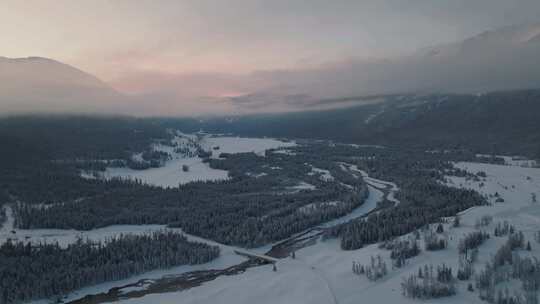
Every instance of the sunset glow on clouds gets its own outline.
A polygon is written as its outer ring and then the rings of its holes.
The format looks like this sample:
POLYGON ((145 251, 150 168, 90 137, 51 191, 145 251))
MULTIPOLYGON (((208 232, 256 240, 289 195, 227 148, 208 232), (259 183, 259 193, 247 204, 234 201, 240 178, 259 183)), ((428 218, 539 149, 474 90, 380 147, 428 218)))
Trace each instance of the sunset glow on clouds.
POLYGON ((287 85, 282 76, 274 77, 276 71, 284 71, 286 76, 301 71, 309 71, 357 60, 378 60, 406 55, 424 47, 456 41, 488 29, 518 23, 533 21, 540 13, 538 0, 505 1, 501 0, 457 1, 429 1, 417 0, 405 1, 383 0, 336 1, 316 0, 159 0, 92 0, 3 0, 0 4, 0 38, 0 56, 11 57, 40 56, 54 59, 74 66, 94 75, 126 94, 163 94, 184 99, 195 97, 230 97, 287 85))

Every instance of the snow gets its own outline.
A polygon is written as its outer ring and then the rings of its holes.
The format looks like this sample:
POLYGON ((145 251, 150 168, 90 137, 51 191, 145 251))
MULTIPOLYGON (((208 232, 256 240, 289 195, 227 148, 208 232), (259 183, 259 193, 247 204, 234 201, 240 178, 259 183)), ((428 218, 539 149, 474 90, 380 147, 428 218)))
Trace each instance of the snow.
POLYGON ((368 145, 352 144, 345 144, 348 146, 355 148, 370 148, 383 149, 387 147, 380 145, 368 145))
POLYGON ((456 187, 460 187, 474 190, 488 197, 493 204, 491 208, 478 207, 467 211, 467 215, 479 217, 482 213, 513 221, 519 220, 519 224, 528 226, 527 230, 534 229, 540 229, 540 208, 536 205, 532 205, 532 196, 533 192, 540 199, 540 169, 536 168, 530 168, 465 162, 455 163, 456 167, 475 173, 482 171, 486 173, 486 178, 479 181, 468 180, 460 177, 447 177, 448 185, 456 187), (500 197, 504 199, 504 203, 497 203, 495 193, 498 193, 500 197))
MULTIPOLYGON (((458 264, 457 243, 463 235, 474 230, 475 219, 486 214, 492 214, 495 222, 485 229, 491 232, 496 222, 506 219, 511 220, 518 230, 523 230, 527 239, 531 239, 532 233, 540 228, 540 206, 531 204, 528 199, 531 192, 540 193, 540 170, 526 168, 467 163, 459 163, 455 165, 473 172, 482 170, 488 174, 483 187, 479 187, 480 182, 467 182, 463 179, 452 178, 454 187, 460 184, 467 188, 475 188, 487 194, 496 191, 505 199, 506 203, 477 207, 461 215, 461 227, 454 228, 449 224, 445 224, 445 233, 449 241, 449 249, 431 252, 424 251, 417 257, 410 259, 408 264, 400 269, 390 269, 388 275, 375 282, 368 281, 365 277, 354 275, 351 270, 352 261, 367 264, 371 256, 380 254, 390 266, 389 252, 378 248, 376 244, 358 250, 344 251, 339 248, 339 240, 318 241, 316 245, 301 249, 296 252, 296 259, 289 258, 281 260, 277 263, 277 272, 273 272, 271 266, 263 266, 249 269, 241 275, 220 277, 199 287, 180 292, 156 294, 136 299, 127 299, 123 301, 130 304, 141 303, 178 303, 179 299, 184 303, 235 303, 242 304, 261 303, 339 303, 343 304, 368 302, 387 303, 418 303, 418 301, 402 297, 400 286, 403 277, 417 272, 418 267, 431 263, 435 265, 444 263, 456 269, 458 264)), ((424 303, 484 303, 478 298, 478 294, 466 291, 467 281, 457 283, 458 294, 448 298, 420 301, 424 303)), ((478 270, 502 244, 506 239, 492 237, 480 247, 479 261, 475 265, 478 270)), ((370 196, 382 196, 381 192, 370 186, 370 196)), ((533 255, 540 254, 539 246, 533 246, 533 255)), ((385 182, 369 178, 371 184, 385 182)), ((376 202, 376 198, 371 198, 365 203, 376 202)))
POLYGON ((480 154, 476 154, 477 157, 485 157, 489 158, 494 157, 501 158, 503 159, 505 164, 509 166, 531 167, 538 167, 539 163, 535 160, 528 159, 522 156, 512 156, 498 155, 480 154))
POLYGON ((336 207, 343 202, 339 201, 327 201, 329 202, 311 203, 303 206, 299 208, 298 207, 298 211, 305 214, 309 214, 317 210, 318 208, 323 207, 336 207))
MULTIPOLYGON (((91 295, 106 292, 112 288, 119 286, 122 286, 135 283, 142 279, 158 279, 166 276, 179 274, 193 271, 211 269, 223 269, 238 264, 247 259, 240 256, 231 251, 225 251, 222 249, 220 257, 217 258, 211 262, 199 265, 188 265, 149 272, 127 279, 116 281, 99 284, 81 289, 68 295, 62 300, 65 302, 73 301, 81 298, 87 295, 91 295)), ((50 303, 50 301, 44 300, 37 301, 34 301, 35 304, 50 303)), ((127 290, 121 289, 124 293, 129 291, 127 290)))
POLYGON ((385 112, 385 108, 383 106, 378 112, 371 114, 364 120, 364 123, 367 124, 371 123, 372 120, 381 115, 385 112))
POLYGON ((310 166, 312 167, 310 173, 309 171, 308 175, 314 175, 318 174, 320 175, 320 179, 324 181, 333 181, 334 179, 329 170, 317 168, 318 167, 310 166))
POLYGON ((215 158, 221 153, 242 153, 251 152, 264 157, 266 150, 275 149, 285 147, 292 147, 297 145, 293 142, 286 142, 269 138, 254 138, 232 137, 224 137, 206 136, 201 141, 201 145, 205 150, 212 151, 215 147, 219 147, 219 150, 214 150, 216 155, 211 156, 215 158))
POLYGON ((258 178, 263 177, 268 175, 268 174, 264 172, 260 173, 257 173, 247 172, 246 175, 251 177, 258 178))
POLYGON ((297 155, 297 153, 289 149, 279 149, 281 150, 276 150, 272 151, 272 153, 293 156, 297 155))
POLYGON ((131 179, 138 179, 145 183, 165 187, 178 187, 178 185, 196 181, 213 181, 224 180, 228 178, 228 171, 210 168, 207 163, 203 163, 201 158, 197 157, 191 158, 177 158, 166 162, 164 166, 157 168, 151 168, 144 170, 135 170, 128 168, 107 168, 103 176, 108 179, 116 177, 131 179), (189 171, 185 172, 182 169, 183 164, 189 166, 189 171))
MULTIPOLYGON (((271 265, 257 267, 248 269, 245 273, 233 276, 223 276, 196 288, 178 292, 155 294, 151 294, 141 298, 126 299, 122 301, 130 304, 163 303, 178 303, 178 299, 182 299, 182 303, 298 303, 342 303, 341 294, 344 288, 337 287, 342 280, 350 280, 348 293, 354 292, 356 287, 350 285, 355 284, 359 278, 351 273, 351 264, 356 254, 355 251, 341 251, 337 240, 329 240, 297 251, 297 258, 280 260, 277 263, 278 272, 273 272, 271 265)), ((346 216, 326 223, 320 227, 333 225, 347 221, 371 211, 382 198, 382 192, 370 186, 369 196, 365 203, 346 216)), ((258 252, 264 252, 272 246, 270 245, 252 250, 258 252)))
MULTIPOLYGON (((16 230, 21 241, 34 243, 45 242, 58 242, 60 246, 65 247, 70 243, 74 242, 80 237, 94 241, 103 241, 117 236, 121 234, 134 234, 141 235, 163 230, 169 230, 184 233, 189 240, 214 245, 220 247, 220 256, 212 261, 208 263, 197 265, 187 265, 175 267, 167 269, 161 269, 148 272, 125 279, 103 283, 83 288, 69 294, 62 300, 66 302, 72 301, 88 295, 96 294, 106 292, 112 288, 135 283, 142 279, 151 280, 158 279, 170 275, 176 275, 193 271, 211 269, 223 269, 241 263, 247 259, 235 253, 235 251, 242 251, 249 252, 243 249, 222 244, 185 233, 180 228, 168 228, 163 225, 115 225, 108 227, 86 231, 51 229, 23 230, 16 230), (27 239, 23 236, 29 236, 32 238, 27 239)), ((39 300, 31 302, 36 304, 49 303, 49 300, 39 300)), ((5 236, 1 234, 0 239, 1 244, 5 241, 5 236)), ((121 290, 128 293, 128 288, 121 290)), ((146 287, 140 286, 139 290, 146 287)))
POLYGON ((383 192, 373 187, 368 185, 368 196, 362 205, 356 208, 350 213, 344 216, 330 221, 320 226, 323 227, 329 227, 333 226, 350 221, 351 220, 359 217, 367 213, 376 208, 378 202, 382 200, 383 196, 383 192))
POLYGON ((138 284, 135 286, 125 287, 120 289, 121 293, 128 293, 134 291, 138 291, 147 289, 149 285, 153 283, 155 281, 153 280, 145 280, 140 283, 142 284, 138 284))
POLYGON ((371 177, 364 171, 359 169, 356 165, 352 165, 344 163, 341 163, 340 166, 343 170, 349 170, 360 174, 365 182, 371 187, 382 188, 389 187, 389 193, 386 199, 392 202, 397 205, 401 202, 395 198, 395 194, 399 189, 395 183, 391 182, 385 181, 371 177))
POLYGON ((302 181, 297 184, 297 185, 290 187, 289 188, 289 189, 298 191, 305 190, 312 191, 317 189, 316 186, 313 185, 303 181, 302 181))
POLYGON ((165 229, 165 225, 115 225, 86 231, 82 231, 67 229, 21 229, 13 228, 13 220, 10 207, 7 208, 8 221, 0 231, 0 243, 4 242, 8 239, 15 241, 20 241, 25 243, 29 242, 34 244, 43 243, 53 243, 57 242, 62 247, 67 247, 67 245, 74 242, 79 238, 97 241, 103 241, 112 238, 121 234, 144 234, 165 229), (12 229, 15 233, 11 233, 12 229))
POLYGON ((0 244, 4 242, 4 240, 10 237, 13 235, 12 231, 14 231, 14 221, 13 212, 11 206, 7 205, 4 205, 3 208, 4 209, 6 218, 3 224, 0 228, 0 244))
POLYGON ((85 179, 96 179, 99 174, 95 174, 94 172, 88 171, 81 171, 80 176, 85 179))
POLYGON ((131 157, 133 161, 135 161, 142 162, 143 160, 142 155, 142 151, 141 153, 137 153, 132 155, 131 157))
MULTIPOLYGON (((150 280, 169 275, 184 273, 189 271, 207 269, 223 269, 241 262, 245 259, 234 253, 236 251, 250 254, 263 255, 273 244, 250 250, 224 245, 213 241, 187 234, 188 240, 201 242, 221 247, 221 256, 214 261, 202 265, 177 267, 170 269, 153 271, 123 280, 104 283, 84 288, 69 294, 63 301, 69 301, 81 298, 87 295, 105 292, 114 287, 135 283, 142 279, 150 280)), ((121 234, 144 234, 166 229, 182 232, 180 228, 167 228, 163 225, 116 225, 89 231, 50 229, 28 230, 16 230, 16 234, 21 241, 37 243, 42 242, 57 242, 64 247, 75 241, 80 237, 94 241, 110 239, 121 234)), ((364 214, 375 208, 376 204, 382 197, 382 192, 370 187, 370 195, 367 201, 348 215, 325 224, 328 225, 345 221, 364 214)), ((154 297, 160 298, 179 294, 177 293, 170 294, 148 295, 141 299, 132 299, 128 301, 135 301, 139 300, 148 301, 139 303, 154 303, 154 297)), ((295 279, 307 270, 303 266, 298 273, 289 273, 290 279, 295 279)), ((313 299, 303 293, 300 283, 296 296, 306 299, 313 299)), ((9 231, 13 226, 7 225, 2 229, 9 231)), ((311 288, 311 282, 307 281, 305 288, 311 288)), ((146 287, 144 285, 130 288, 141 289, 146 287)), ((8 220, 12 218, 10 208, 7 213, 9 215, 8 220)), ((309 268, 306 273, 314 273, 313 269, 309 268)), ((42 300, 34 303, 45 303, 48 301, 42 300)), ((124 288, 123 293, 129 292, 128 288, 124 288)), ((268 269, 265 265, 257 268, 268 269)), ((176 301, 178 296, 174 296, 172 301, 176 301)), ((339 202, 328 202, 334 204, 339 202)), ((1 241, 6 241, 4 237, 1 241)), ((179 295, 183 297, 183 293, 179 295)))
MULTIPOLYGON (((430 252, 422 250, 420 255, 409 260, 407 265, 399 269, 390 269, 389 251, 381 249, 375 244, 357 250, 341 251, 338 239, 320 240, 315 244, 296 251, 296 259, 288 258, 277 261, 277 272, 272 271, 271 265, 250 268, 244 273, 232 276, 221 276, 198 287, 183 291, 148 295, 141 298, 126 299, 119 301, 126 304, 169 303, 203 304, 207 303, 268 304, 285 303, 338 303, 343 304, 368 302, 387 303, 420 303, 402 296, 400 286, 403 277, 416 273, 419 267, 430 263, 436 265, 444 263, 456 270, 458 264, 457 243, 465 234, 474 231, 477 219, 485 215, 492 215, 494 219, 490 225, 481 229, 491 232, 497 222, 509 221, 519 230, 523 231, 527 240, 532 240, 532 234, 540 229, 540 204, 531 203, 531 192, 540 197, 540 169, 462 162, 454 165, 473 173, 484 171, 488 177, 479 181, 468 180, 460 177, 446 177, 449 186, 478 190, 493 202, 493 206, 478 206, 461 213, 461 226, 456 228, 444 223, 445 234, 449 244, 446 250, 430 252), (377 282, 370 282, 365 277, 353 274, 351 270, 352 262, 368 263, 371 256, 381 255, 389 266, 389 274, 377 282), (495 203, 495 191, 504 199, 505 203, 495 203)), ((168 273, 178 273, 195 269, 222 268, 241 261, 241 257, 234 255, 232 247, 222 245, 222 256, 209 264, 194 266, 184 266, 169 270, 161 270, 119 282, 108 283, 83 289, 76 294, 70 295, 69 299, 75 299, 81 295, 102 292, 111 287, 136 281, 141 278, 152 279, 168 273)), ((326 224, 331 225, 354 218, 372 210, 382 198, 381 185, 388 185, 391 193, 398 189, 394 184, 369 177, 356 167, 350 166, 350 170, 362 175, 368 184, 369 194, 367 201, 347 216, 326 224)), ((457 282, 458 295, 448 298, 420 301, 424 303, 470 303, 477 304, 484 303, 478 297, 478 293, 465 291, 469 281, 457 282)), ((478 271, 501 245, 507 238, 492 237, 479 247, 479 260, 474 265, 478 271)), ((160 229, 164 227, 157 225, 138 228, 127 226, 116 226, 105 228, 98 232, 87 232, 96 237, 104 237, 110 229, 117 231, 144 229, 160 229)), ((540 246, 533 244, 533 251, 527 254, 540 256, 540 246)), ((201 238, 190 237, 196 241, 201 238)))
MULTIPOLYGON (((158 144, 154 144, 152 148, 157 151, 161 151, 169 153, 173 158, 165 162, 164 166, 157 168, 151 168, 144 170, 134 170, 126 167, 118 168, 107 168, 105 172, 100 175, 107 179, 115 178, 136 179, 148 184, 164 187, 177 187, 181 184, 198 181, 216 181, 228 179, 228 172, 224 170, 219 170, 211 168, 198 157, 184 157, 178 153, 175 153, 173 147, 158 144), (182 169, 183 164, 189 166, 189 171, 185 172, 182 169)), ((295 142, 286 142, 269 138, 218 137, 209 135, 199 136, 186 134, 177 131, 177 136, 172 140, 180 145, 192 141, 197 141, 205 151, 212 151, 212 158, 217 158, 220 153, 234 153, 253 152, 264 157, 266 150, 279 148, 296 146, 295 142), (214 151, 215 146, 220 148, 214 151)), ((87 178, 94 178, 94 176, 82 171, 81 176, 87 178)), ((141 155, 137 154, 132 157, 139 159, 141 155)))

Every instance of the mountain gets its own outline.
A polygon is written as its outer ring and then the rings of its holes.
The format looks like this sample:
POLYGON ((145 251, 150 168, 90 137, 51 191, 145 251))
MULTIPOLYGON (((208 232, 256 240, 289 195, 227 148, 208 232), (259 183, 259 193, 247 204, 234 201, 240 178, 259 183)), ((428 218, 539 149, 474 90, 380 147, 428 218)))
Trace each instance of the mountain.
MULTIPOLYGON (((311 69, 267 72, 263 75, 271 84, 271 88, 265 89, 264 96, 280 96, 286 87, 286 96, 303 96, 303 98, 278 98, 268 102, 296 109, 300 108, 309 109, 321 100, 331 100, 347 96, 359 96, 385 94, 417 94, 454 93, 473 94, 504 90, 514 90, 534 88, 540 88, 540 23, 535 23, 501 28, 484 32, 461 41, 421 49, 409 55, 395 58, 373 60, 357 59, 343 61, 311 69)), ((240 100, 231 100, 239 106, 247 107, 252 106, 260 108, 261 94, 254 93, 240 100)))
POLYGON ((278 114, 263 114, 199 120, 195 119, 171 120, 166 122, 168 126, 190 131, 204 130, 210 132, 225 133, 229 132, 245 136, 258 136, 329 139, 337 142, 376 145, 427 150, 464 149, 480 153, 491 153, 526 156, 540 158, 540 90, 522 90, 497 92, 485 94, 420 94, 377 96, 379 102, 343 108, 278 114))
POLYGON ((69 65, 50 59, 40 57, 14 58, 0 57, 0 113, 25 112, 79 112, 102 113, 122 113, 127 107, 127 98, 100 80, 93 76, 69 65))
POLYGON ((495 51, 495 49, 486 49, 489 48, 512 48, 517 49, 531 46, 540 40, 540 23, 533 23, 535 24, 516 25, 500 28, 495 30, 485 31, 479 34, 458 42, 422 49, 416 55, 435 56, 452 56, 463 55, 467 52, 482 51, 480 52, 491 51, 495 51))

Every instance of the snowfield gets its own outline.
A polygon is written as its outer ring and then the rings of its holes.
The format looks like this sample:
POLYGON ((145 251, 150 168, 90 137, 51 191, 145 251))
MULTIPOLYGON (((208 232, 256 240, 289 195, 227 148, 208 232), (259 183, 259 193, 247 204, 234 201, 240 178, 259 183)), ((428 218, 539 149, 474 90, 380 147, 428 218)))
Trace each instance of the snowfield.
POLYGON ((214 151, 212 157, 217 158, 220 153, 241 153, 252 152, 260 156, 265 156, 266 150, 296 146, 296 143, 292 142, 286 142, 269 138, 254 138, 232 137, 223 137, 207 136, 202 139, 200 143, 203 148, 208 151, 214 151), (213 150, 218 147, 220 149, 213 150))
MULTIPOLYGON (((506 237, 493 237, 493 229, 498 222, 508 221, 525 234, 525 239, 531 241, 532 252, 520 251, 521 255, 540 256, 540 244, 533 241, 533 234, 540 230, 540 203, 532 203, 532 193, 540 198, 540 169, 465 162, 454 165, 472 173, 484 172, 487 177, 476 180, 452 176, 446 176, 447 184, 453 187, 473 189, 488 197, 492 205, 472 208, 460 213, 461 227, 452 227, 451 223, 444 224, 444 234, 448 242, 448 248, 440 251, 424 251, 423 241, 419 241, 422 251, 419 256, 409 259, 407 266, 392 270, 389 250, 379 249, 377 243, 357 250, 341 251, 338 239, 320 240, 315 244, 296 251, 296 259, 287 258, 277 261, 277 272, 272 271, 271 265, 250 268, 242 274, 219 277, 200 286, 183 291, 148 295, 141 298, 126 299, 119 301, 126 304, 171 303, 203 304, 208 303, 262 304, 291 303, 337 303, 344 304, 377 302, 381 304, 392 303, 485 303, 478 298, 478 293, 466 291, 467 284, 472 281, 457 281, 457 294, 453 297, 429 300, 414 300, 402 296, 400 287, 403 277, 417 273, 418 267, 428 264, 438 265, 444 263, 454 269, 454 275, 458 265, 457 244, 465 234, 476 231, 475 225, 480 217, 487 215, 493 216, 493 222, 482 229, 492 235, 479 249, 479 257, 474 266, 478 272, 505 241, 506 237), (371 282, 366 278, 352 273, 352 261, 368 264, 371 256, 381 255, 388 265, 389 273, 379 281, 371 282), (496 192, 504 202, 497 202, 496 192)), ((105 239, 121 233, 142 233, 165 228, 159 225, 142 226, 113 226, 86 232, 53 230, 16 230, 17 237, 28 241, 57 240, 62 244, 72 242, 79 236, 92 239, 105 239)), ((159 270, 121 281, 106 283, 82 289, 68 296, 68 300, 76 299, 88 294, 93 294, 105 291, 112 287, 135 282, 141 279, 155 279, 167 274, 176 274, 197 269, 207 269, 224 268, 241 262, 245 259, 233 253, 234 247, 217 244, 222 249, 222 255, 211 263, 194 266, 183 266, 166 270, 159 270)), ((332 225, 349 220, 372 210, 383 197, 382 189, 385 184, 391 197, 398 189, 395 184, 372 178, 356 167, 344 165, 348 169, 364 177, 368 183, 369 195, 365 203, 348 215, 321 226, 332 225)), ((12 236, 10 224, 12 220, 8 209, 8 224, 1 229, 0 242, 12 236)), ((216 244, 216 243, 189 235, 190 239, 216 244)), ((254 250, 262 253, 272 245, 254 250)), ((510 288, 521 288, 516 284, 510 288)))
MULTIPOLYGON (((272 266, 263 266, 248 269, 245 273, 230 277, 220 277, 199 287, 181 292, 149 295, 139 299, 128 299, 121 302, 130 304, 139 303, 236 303, 240 304, 265 303, 346 303, 384 303, 484 303, 478 297, 477 292, 470 292, 466 290, 467 281, 457 283, 458 293, 454 297, 422 301, 409 299, 402 296, 400 286, 403 277, 417 272, 419 266, 431 263, 435 265, 445 263, 456 270, 458 264, 457 243, 463 235, 475 230, 474 226, 478 218, 487 214, 493 215, 494 221, 485 230, 492 233, 494 225, 499 221, 508 220, 519 230, 524 231, 526 239, 532 240, 532 232, 540 230, 540 206, 531 204, 530 197, 531 191, 540 195, 540 170, 526 168, 470 163, 459 163, 455 165, 473 172, 486 171, 487 177, 485 181, 475 182, 453 177, 449 179, 454 186, 476 189, 487 195, 497 192, 506 201, 492 206, 477 207, 461 214, 461 227, 454 228, 449 224, 445 224, 445 232, 450 246, 445 250, 432 252, 423 250, 419 256, 411 259, 405 267, 398 269, 391 269, 388 275, 375 282, 371 282, 364 277, 353 274, 351 269, 353 260, 364 264, 369 262, 370 256, 381 255, 390 266, 389 252, 372 245, 358 250, 344 251, 340 249, 338 240, 319 241, 316 245, 304 248, 296 252, 296 259, 289 258, 281 260, 277 263, 277 272, 272 272, 272 266)), ((507 238, 492 237, 480 247, 479 261, 474 264, 478 270, 503 243, 507 238)), ((540 256, 540 245, 533 242, 533 255, 540 256)))
POLYGON ((315 175, 319 175, 319 178, 323 181, 333 181, 334 179, 334 178, 329 170, 319 168, 312 166, 311 171, 307 174, 311 176, 315 175))
POLYGON ((177 187, 181 184, 197 181, 211 181, 224 180, 228 178, 228 171, 215 169, 211 168, 198 157, 191 158, 179 158, 168 161, 163 167, 155 168, 151 168, 144 170, 134 170, 126 167, 120 168, 108 168, 102 176, 108 179, 115 178, 136 179, 148 184, 164 187, 177 187), (183 164, 189 166, 189 171, 185 172, 182 169, 183 164))
MULTIPOLYGON (((63 247, 74 242, 79 238, 97 241, 103 241, 117 236, 121 234, 145 234, 161 230, 170 230, 182 232, 180 228, 167 228, 163 225, 116 225, 88 231, 49 229, 22 230, 13 228, 13 220, 11 208, 7 207, 8 222, 0 231, 0 244, 9 239, 16 239, 20 241, 33 243, 46 242, 57 242, 63 247)), ((85 296, 106 292, 112 288, 134 283, 144 279, 146 283, 141 286, 122 289, 123 293, 139 288, 143 288, 151 281, 169 275, 176 275, 196 270, 215 269, 223 269, 240 263, 246 259, 234 251, 245 252, 245 249, 226 245, 192 235, 186 234, 189 240, 220 246, 221 252, 220 257, 209 263, 192 266, 182 266, 169 269, 152 271, 123 280, 104 283, 80 289, 67 295, 62 301, 66 302, 79 299, 85 296)), ((369 198, 360 206, 347 215, 321 225, 318 227, 326 227, 347 221, 356 217, 361 216, 374 209, 383 196, 381 191, 369 186, 369 198)), ((185 292, 175 292, 177 293, 148 295, 140 299, 130 299, 125 301, 133 301, 140 300, 144 303, 152 303, 161 302, 163 297, 170 297, 168 301, 177 303, 178 299, 184 299, 185 292)), ((264 254, 275 244, 269 244, 265 246, 249 250, 249 252, 257 254, 264 254)), ((304 294, 305 290, 296 289, 297 296, 306 299, 311 299, 304 294)), ((296 280, 302 272, 303 267, 299 273, 289 273, 290 280, 296 280)), ((234 275, 226 278, 238 278, 242 280, 252 280, 242 276, 234 275)), ((255 267, 261 271, 266 274, 269 266, 255 267)), ((38 300, 31 303, 49 303, 49 300, 38 300)), ((306 281, 305 288, 310 288, 312 282, 306 281)), ((195 299, 188 303, 197 303, 195 299)), ((227 303, 219 300, 215 300, 221 303, 227 303)), ((307 273, 313 273, 310 269, 307 273)), ((250 269, 245 273, 250 273, 250 269)), ((214 301, 209 298, 209 302, 214 301)))
MULTIPOLYGON (((148 184, 164 187, 178 187, 179 185, 197 181, 215 181, 228 179, 228 171, 210 168, 208 164, 203 162, 200 157, 185 157, 175 152, 173 147, 156 144, 152 146, 154 150, 166 152, 172 156, 171 160, 166 161, 164 166, 157 168, 151 168, 144 170, 134 170, 126 167, 118 168, 107 168, 105 172, 101 174, 101 177, 106 179, 119 178, 139 180, 148 184), (190 169, 186 172, 181 169, 186 164, 190 169)), ((200 140, 196 135, 185 134, 177 132, 177 136, 174 140, 178 145, 189 141, 197 141, 204 150, 212 153, 212 158, 218 158, 220 153, 239 153, 252 152, 265 157, 266 150, 296 146, 295 142, 287 142, 269 138, 218 137, 211 135, 200 136, 200 140)), ((87 172, 81 172, 81 176, 85 178, 96 178, 87 172)), ((141 158, 140 154, 135 154, 133 158, 141 158)))
POLYGON ((467 180, 463 178, 453 177, 447 177, 449 186, 461 187, 474 190, 488 197, 493 206, 489 208, 483 207, 474 208, 465 212, 469 216, 491 215, 502 220, 508 220, 515 225, 520 224, 520 230, 528 231, 532 229, 540 230, 540 207, 536 204, 532 204, 532 193, 540 199, 540 169, 521 167, 462 162, 455 164, 456 167, 467 170, 472 173, 485 172, 487 177, 480 181, 467 180), (505 201, 502 203, 497 203, 496 192, 505 201))

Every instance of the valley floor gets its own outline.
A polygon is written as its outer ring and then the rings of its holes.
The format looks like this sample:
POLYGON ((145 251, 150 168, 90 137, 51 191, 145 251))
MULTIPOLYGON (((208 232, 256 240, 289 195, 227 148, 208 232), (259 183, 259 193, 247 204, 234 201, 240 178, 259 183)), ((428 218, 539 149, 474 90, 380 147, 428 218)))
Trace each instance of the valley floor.
MULTIPOLYGON (((277 262, 277 272, 272 271, 271 265, 257 267, 249 269, 241 275, 220 277, 199 287, 176 293, 155 294, 136 299, 125 299, 123 303, 299 303, 370 303, 374 301, 378 303, 414 303, 418 301, 403 297, 400 286, 403 277, 417 272, 418 267, 430 263, 436 265, 443 263, 457 270, 458 260, 457 243, 464 234, 475 230, 476 221, 483 215, 492 215, 494 220, 485 230, 491 233, 495 223, 507 220, 524 233, 526 240, 533 240, 533 234, 540 229, 540 205, 531 203, 531 192, 540 195, 540 170, 536 169, 473 163, 459 163, 455 165, 474 173, 484 171, 488 177, 480 181, 470 181, 454 177, 448 178, 450 185, 474 189, 488 196, 498 193, 506 202, 496 203, 495 198, 491 197, 492 206, 475 207, 462 213, 460 227, 454 228, 449 224, 444 225, 449 244, 446 250, 432 252, 424 251, 418 256, 409 260, 408 264, 403 268, 390 270, 388 275, 379 281, 371 282, 364 277, 355 275, 351 270, 352 262, 369 263, 370 256, 380 255, 389 262, 389 251, 380 249, 375 245, 352 251, 342 251, 337 240, 319 241, 314 245, 296 251, 296 259, 286 258, 277 262)), ((447 298, 425 301, 427 303, 484 303, 479 298, 477 292, 470 292, 465 289, 469 281, 459 282, 457 295, 447 298)), ((477 268, 485 264, 506 239, 501 237, 492 237, 481 246, 477 268)), ((521 252, 524 255, 540 256, 540 245, 534 242, 531 252, 521 252)))
MULTIPOLYGON (((140 281, 144 281, 143 288, 156 280, 170 276, 175 276, 201 270, 212 270, 228 268, 246 261, 246 257, 236 254, 240 252, 249 252, 255 254, 264 254, 272 248, 273 244, 249 250, 233 246, 226 245, 192 235, 187 234, 189 241, 196 241, 219 246, 221 250, 220 257, 209 263, 192 266, 181 266, 170 269, 153 271, 132 277, 124 280, 104 283, 81 289, 62 298, 62 302, 68 302, 83 298, 88 295, 100 294, 119 287, 121 293, 132 291, 133 287, 120 288, 126 285, 132 285, 140 281)), ((45 243, 58 242, 63 248, 80 238, 84 240, 101 241, 123 234, 147 234, 155 231, 164 230, 183 231, 178 228, 168 228, 164 225, 117 225, 85 231, 54 229, 35 229, 27 230, 14 228, 11 207, 6 207, 8 219, 0 231, 0 242, 4 242, 9 239, 19 241, 35 243, 45 243)), ((365 172, 354 169, 366 179, 368 183, 369 194, 365 202, 350 213, 344 216, 320 225, 318 227, 327 228, 365 215, 374 210, 379 202, 385 197, 392 200, 395 192, 398 188, 394 184, 369 177, 365 172)), ((289 265, 289 258, 278 262, 279 272, 273 273, 270 266, 260 266, 250 269, 244 274, 218 277, 215 281, 205 283, 201 286, 192 289, 202 288, 207 284, 212 285, 223 279, 239 280, 241 283, 245 274, 271 272, 275 275, 283 272, 281 265, 289 265)), ((293 277, 303 274, 302 265, 307 267, 308 273, 312 273, 313 269, 305 263, 297 264, 303 259, 297 259, 293 264, 292 268, 300 271, 289 274, 293 277)), ((168 293, 164 294, 152 294, 141 298, 128 300, 140 301, 147 300, 154 304, 153 297, 163 297, 170 296, 174 298, 176 293, 168 293)), ((330 245, 339 251, 339 246, 332 240, 309 248, 318 248, 322 245, 330 245)), ((310 278, 306 277, 306 286, 312 286, 310 278)), ((47 300, 39 300, 32 303, 47 303, 47 300)), ((183 300, 186 290, 178 294, 183 300)))
MULTIPOLYGON (((540 169, 464 162, 454 165, 473 174, 484 172, 486 177, 476 180, 452 176, 445 177, 447 184, 453 187, 473 189, 489 198, 490 206, 474 207, 461 213, 461 225, 453 228, 450 223, 444 224, 445 236, 448 241, 448 248, 440 251, 422 251, 420 255, 409 260, 404 267, 389 270, 388 275, 375 282, 368 281, 366 277, 354 274, 351 269, 353 261, 368 265, 371 257, 379 255, 390 265, 389 250, 379 249, 377 243, 357 250, 345 251, 341 249, 337 239, 317 240, 315 244, 297 250, 295 259, 288 257, 276 262, 277 271, 273 271, 272 264, 249 268, 243 273, 231 276, 220 276, 200 286, 177 292, 151 294, 137 298, 127 298, 119 301, 126 304, 166 303, 262 303, 372 303, 414 303, 418 301, 403 297, 401 290, 401 284, 404 277, 417 272, 418 267, 428 264, 438 265, 444 263, 454 269, 458 268, 458 242, 465 234, 477 230, 476 223, 482 216, 491 215, 494 221, 483 229, 491 234, 497 222, 509 221, 532 242, 532 251, 519 254, 540 256, 540 244, 533 242, 535 233, 540 230, 540 204, 532 202, 534 196, 540 197, 540 169), (496 202, 499 197, 505 201, 496 202)), ((22 230, 14 229, 11 211, 8 206, 6 222, 0 231, 0 242, 12 239, 31 242, 56 241, 65 246, 79 238, 97 240, 103 240, 119 234, 135 233, 140 234, 168 228, 162 225, 119 225, 83 232, 72 230, 22 230)), ((246 260, 234 252, 243 249, 220 244, 190 235, 190 239, 220 246, 222 255, 210 263, 194 266, 183 266, 171 269, 155 271, 120 281, 106 283, 82 289, 67 296, 63 301, 68 302, 90 294, 105 292, 109 289, 146 279, 149 283, 153 280, 167 276, 205 269, 221 269, 236 265, 246 260)), ((364 215, 373 210, 385 194, 388 201, 398 202, 393 195, 398 189, 395 184, 371 178, 363 171, 350 167, 368 182, 369 196, 365 203, 348 215, 320 226, 327 227, 364 215), (387 194, 379 189, 390 189, 387 194)), ((467 291, 467 284, 472 281, 459 281, 457 296, 423 302, 428 303, 483 303, 476 292, 467 291)), ((492 237, 479 247, 479 259, 475 264, 477 270, 486 263, 507 238, 492 237)), ((270 245, 252 251, 263 254, 270 249, 270 245)))

